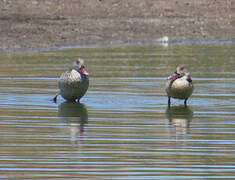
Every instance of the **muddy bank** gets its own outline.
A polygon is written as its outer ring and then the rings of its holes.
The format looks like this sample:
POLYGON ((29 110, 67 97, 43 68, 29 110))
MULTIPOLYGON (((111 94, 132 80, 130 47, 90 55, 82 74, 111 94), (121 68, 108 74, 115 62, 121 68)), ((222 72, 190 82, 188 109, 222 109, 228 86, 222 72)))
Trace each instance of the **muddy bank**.
POLYGON ((25 50, 57 47, 61 45, 75 45, 105 43, 119 43, 129 41, 155 41, 164 36, 168 36, 170 40, 197 40, 220 39, 230 39, 235 38, 235 2, 232 0, 221 1, 215 0, 173 0, 169 1, 161 0, 128 0, 124 1, 116 0, 89 0, 85 1, 79 0, 22 0, 18 1, 12 0, 0 0, 0 51, 6 51, 25 50))

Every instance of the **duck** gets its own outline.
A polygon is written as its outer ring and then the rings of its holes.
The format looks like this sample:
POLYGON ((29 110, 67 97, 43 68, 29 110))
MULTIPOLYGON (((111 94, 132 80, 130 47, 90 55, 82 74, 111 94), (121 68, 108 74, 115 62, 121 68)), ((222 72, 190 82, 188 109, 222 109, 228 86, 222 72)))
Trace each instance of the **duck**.
POLYGON ((66 100, 70 102, 79 102, 82 97, 84 96, 88 89, 89 85, 89 74, 86 69, 84 65, 84 60, 80 58, 77 58, 73 63, 73 65, 71 69, 62 73, 58 81, 59 93, 57 93, 53 99, 53 100, 56 104, 57 98, 60 95, 66 100))
POLYGON ((193 83, 191 78, 190 73, 187 68, 183 65, 179 65, 176 69, 176 70, 172 75, 167 78, 168 80, 166 84, 166 91, 168 98, 168 106, 172 105, 171 104, 171 97, 173 98, 180 99, 184 99, 184 105, 187 106, 187 102, 188 98, 192 95, 194 88, 193 83))

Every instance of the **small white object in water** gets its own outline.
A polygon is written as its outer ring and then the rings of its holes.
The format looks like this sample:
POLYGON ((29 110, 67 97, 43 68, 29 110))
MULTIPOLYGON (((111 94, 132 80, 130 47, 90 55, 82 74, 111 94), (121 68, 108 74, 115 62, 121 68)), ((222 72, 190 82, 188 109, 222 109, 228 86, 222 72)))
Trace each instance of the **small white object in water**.
POLYGON ((157 43, 158 42, 165 47, 169 46, 168 45, 169 38, 168 37, 168 36, 164 36, 161 38, 157 39, 157 43))
POLYGON ((168 36, 164 36, 162 39, 162 42, 168 42, 169 40, 168 36))

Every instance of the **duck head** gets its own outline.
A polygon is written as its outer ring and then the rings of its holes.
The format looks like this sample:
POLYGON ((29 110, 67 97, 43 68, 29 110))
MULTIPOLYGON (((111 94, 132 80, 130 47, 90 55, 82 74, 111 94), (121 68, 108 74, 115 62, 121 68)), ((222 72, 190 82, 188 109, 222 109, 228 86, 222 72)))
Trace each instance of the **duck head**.
POLYGON ((168 80, 175 80, 179 78, 186 77, 187 80, 191 81, 190 74, 188 70, 186 70, 188 69, 184 67, 186 66, 180 65, 176 68, 176 70, 172 75, 168 77, 168 80))
POLYGON ((84 65, 84 60, 80 58, 79 58, 75 60, 73 64, 73 69, 77 70, 79 72, 84 75, 88 76, 89 74, 86 70, 86 69, 84 65))

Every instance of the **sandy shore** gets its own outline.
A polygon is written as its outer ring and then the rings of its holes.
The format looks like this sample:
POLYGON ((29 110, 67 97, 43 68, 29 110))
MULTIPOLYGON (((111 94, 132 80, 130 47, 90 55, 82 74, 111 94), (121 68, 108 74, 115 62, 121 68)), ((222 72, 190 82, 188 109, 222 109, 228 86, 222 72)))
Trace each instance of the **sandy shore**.
POLYGON ((172 0, 168 1, 164 0, 104 0, 17 0, 0 0, 0 52, 21 50, 25 50, 57 47, 63 45, 78 45, 104 43, 120 43, 130 41, 150 41, 154 42, 164 36, 168 36, 170 40, 191 40, 230 39, 235 38, 235 0, 172 0))

